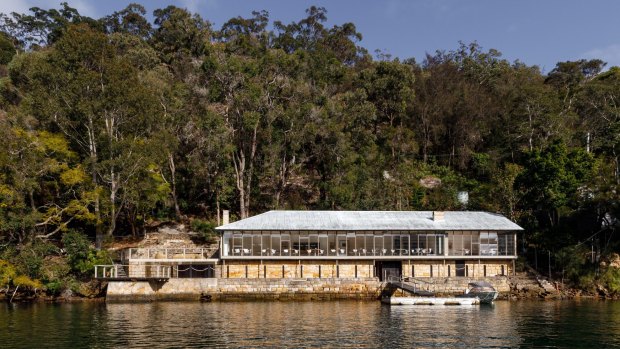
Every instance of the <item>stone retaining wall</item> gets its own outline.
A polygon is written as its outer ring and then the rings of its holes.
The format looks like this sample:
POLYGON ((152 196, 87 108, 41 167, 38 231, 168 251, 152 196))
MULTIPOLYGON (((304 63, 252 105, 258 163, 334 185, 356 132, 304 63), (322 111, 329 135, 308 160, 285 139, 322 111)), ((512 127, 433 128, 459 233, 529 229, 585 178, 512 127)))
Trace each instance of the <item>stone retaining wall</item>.
MULTIPOLYGON (((347 299, 370 300, 378 299, 383 294, 396 294, 400 296, 407 296, 406 292, 388 288, 376 278, 308 278, 304 279, 282 278, 255 279, 237 278, 222 279, 210 278, 198 278, 194 279, 171 279, 164 283, 142 281, 138 282, 110 282, 108 286, 106 301, 144 301, 167 300, 321 300, 347 299)), ((453 277, 451 278, 420 278, 416 280, 422 290, 432 291, 440 295, 460 294, 466 289, 469 282, 483 280, 492 284, 499 292, 506 293, 510 291, 510 286, 506 277, 472 278, 453 277)))
POLYGON ((243 278, 231 279, 208 279, 171 279, 165 283, 145 282, 109 282, 106 298, 107 301, 143 301, 166 300, 306 300, 358 299, 363 300, 378 300, 384 285, 375 278, 349 278, 297 279, 286 278, 268 279, 247 279, 243 278))

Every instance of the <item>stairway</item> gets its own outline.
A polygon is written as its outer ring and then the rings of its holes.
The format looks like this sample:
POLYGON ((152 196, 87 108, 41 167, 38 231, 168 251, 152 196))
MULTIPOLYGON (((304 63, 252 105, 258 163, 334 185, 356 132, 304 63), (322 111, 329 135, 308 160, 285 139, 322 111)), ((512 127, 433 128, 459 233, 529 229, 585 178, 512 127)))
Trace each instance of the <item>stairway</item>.
POLYGON ((115 265, 116 267, 116 278, 127 278, 129 277, 126 270, 125 271, 125 266, 119 265, 115 265))

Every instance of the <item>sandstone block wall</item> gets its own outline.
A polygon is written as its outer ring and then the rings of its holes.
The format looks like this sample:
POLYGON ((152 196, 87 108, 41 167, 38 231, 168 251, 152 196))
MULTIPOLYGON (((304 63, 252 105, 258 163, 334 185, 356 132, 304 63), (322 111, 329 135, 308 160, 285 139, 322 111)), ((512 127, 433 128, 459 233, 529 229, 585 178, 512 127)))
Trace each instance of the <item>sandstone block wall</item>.
POLYGON ((224 279, 246 278, 249 279, 290 278, 369 278, 374 277, 374 265, 372 261, 328 261, 302 260, 300 261, 227 261, 219 266, 219 273, 216 273, 217 277, 224 279))
MULTIPOLYGON (((446 260, 445 265, 443 261, 402 261, 402 275, 408 277, 456 277, 456 263, 452 260, 446 260)), ((465 266, 466 277, 480 278, 498 276, 507 276, 513 273, 512 263, 505 261, 481 260, 479 264, 478 261, 466 261, 465 266)))
POLYGON ((164 283, 142 282, 113 282, 108 285, 106 300, 111 302, 118 301, 188 300, 321 300, 344 299, 374 300, 379 298, 384 285, 375 278, 356 278, 296 279, 261 279, 257 278, 251 279, 172 279, 164 283))

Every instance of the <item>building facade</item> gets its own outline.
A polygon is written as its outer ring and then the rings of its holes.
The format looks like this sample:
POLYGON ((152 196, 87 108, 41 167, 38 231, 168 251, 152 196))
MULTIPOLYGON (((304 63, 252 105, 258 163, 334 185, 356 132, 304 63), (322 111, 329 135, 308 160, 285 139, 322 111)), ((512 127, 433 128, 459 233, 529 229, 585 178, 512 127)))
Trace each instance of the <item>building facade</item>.
POLYGON ((389 276, 432 277, 451 277, 455 276, 482 277, 513 274, 516 257, 516 233, 523 229, 502 215, 485 212, 379 211, 271 211, 215 228, 221 234, 219 267, 215 276, 221 278, 378 278, 385 281, 389 276))

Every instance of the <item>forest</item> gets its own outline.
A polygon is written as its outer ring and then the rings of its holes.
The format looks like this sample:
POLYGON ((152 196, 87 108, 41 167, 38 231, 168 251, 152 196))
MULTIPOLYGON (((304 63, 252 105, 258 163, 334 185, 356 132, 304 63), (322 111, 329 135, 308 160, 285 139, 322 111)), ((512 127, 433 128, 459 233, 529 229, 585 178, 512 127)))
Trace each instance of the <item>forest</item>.
POLYGON ((271 19, 265 10, 230 19, 218 29, 199 15, 172 5, 149 14, 137 3, 99 19, 88 18, 64 2, 56 9, 33 8, 27 13, 1 14, 0 24, 0 289, 21 286, 54 294, 91 275, 92 265, 109 257, 99 247, 121 237, 142 236, 151 223, 159 221, 187 221, 208 231, 220 222, 219 211, 229 209, 236 220, 274 209, 316 210, 480 210, 502 213, 526 229, 518 238, 524 264, 533 265, 532 251, 545 251, 552 259, 553 276, 584 287, 600 281, 613 292, 620 292, 620 270, 604 266, 620 248, 617 231, 620 212, 620 69, 597 59, 560 62, 549 73, 520 61, 508 62, 497 49, 485 49, 477 43, 455 43, 455 48, 427 53, 423 60, 393 58, 388 52, 368 53, 354 23, 327 26, 327 9, 310 6, 297 22, 285 23, 271 19))

